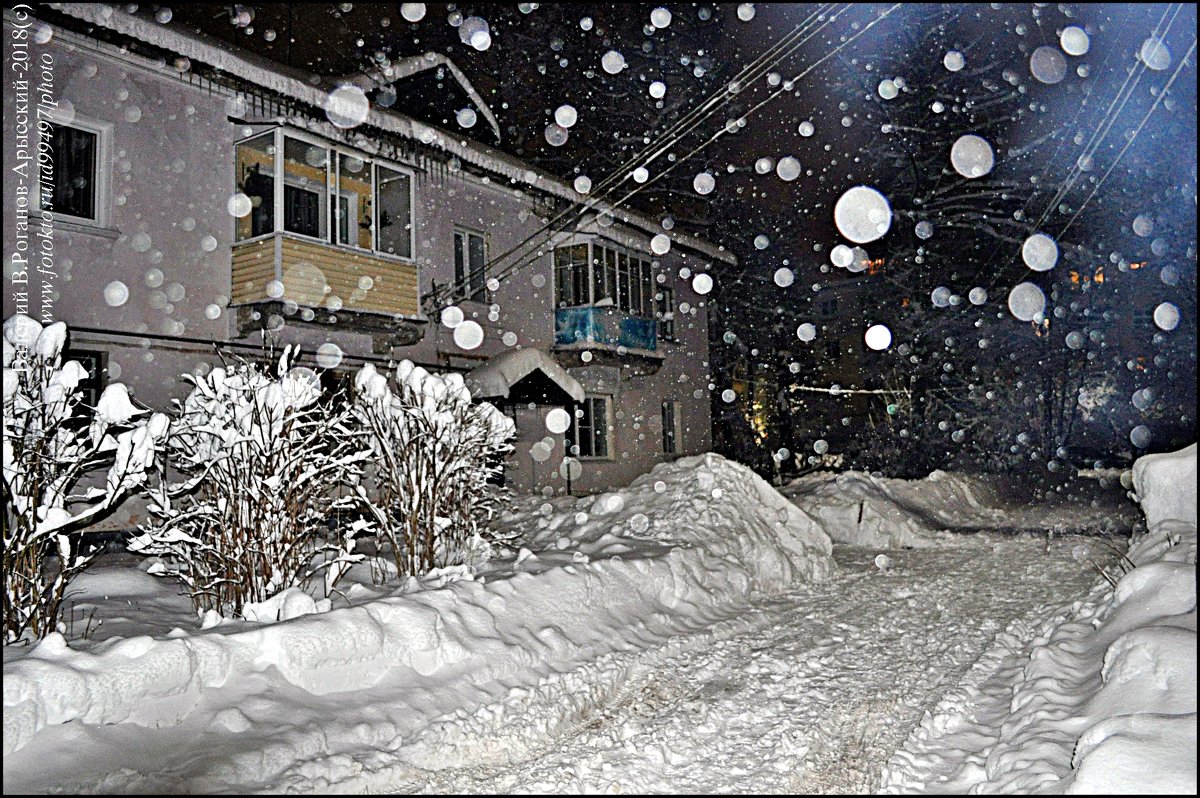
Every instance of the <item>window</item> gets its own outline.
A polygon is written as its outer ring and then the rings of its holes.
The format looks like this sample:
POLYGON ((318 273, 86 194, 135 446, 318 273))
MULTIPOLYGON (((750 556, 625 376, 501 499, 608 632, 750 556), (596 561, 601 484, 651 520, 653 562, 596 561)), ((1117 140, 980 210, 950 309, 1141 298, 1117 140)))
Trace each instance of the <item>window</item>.
POLYGON ((96 219, 96 193, 98 146, 98 135, 93 132, 81 130, 63 125, 55 125, 51 139, 54 156, 53 183, 50 209, 58 214, 91 220, 96 219))
POLYGON ((78 412, 90 414, 92 409, 96 406, 106 384, 105 378, 107 361, 107 353, 97 350, 78 350, 68 349, 63 351, 62 358, 63 362, 73 360, 78 362, 87 372, 88 376, 79 382, 79 388, 82 394, 78 412))
POLYGON ((593 257, 593 283, 592 304, 596 306, 611 306, 615 304, 617 272, 617 251, 608 248, 593 245, 592 249, 593 257))
POLYGON ((576 406, 571 427, 568 434, 574 445, 572 454, 580 458, 608 458, 610 453, 608 420, 610 397, 590 397, 576 406))
POLYGON ((628 254, 624 252, 618 253, 618 265, 617 272, 618 276, 617 295, 617 299, 616 303, 619 309, 628 313, 631 309, 630 302, 630 260, 628 254))
POLYGON ((825 342, 825 356, 831 361, 839 361, 841 356, 840 344, 838 340, 834 339, 830 339, 825 342))
POLYGON ((838 309, 838 299, 834 297, 819 302, 819 312, 824 316, 835 316, 838 309))
POLYGON ((675 340, 673 288, 660 287, 657 296, 658 304, 657 317, 659 321, 658 326, 658 332, 661 339, 675 340))
POLYGON ((106 162, 105 147, 107 133, 102 126, 73 121, 71 125, 54 123, 50 137, 50 144, 53 160, 52 183, 39 185, 38 206, 62 217, 95 224, 102 224, 102 188, 106 178, 102 166, 106 162))
POLYGON ((654 318, 654 297, 656 284, 653 273, 652 265, 650 261, 642 261, 642 268, 643 294, 643 316, 646 318, 654 318))
POLYGON ((679 434, 680 426, 680 402, 670 400, 662 402, 662 451, 666 454, 677 454, 680 450, 679 434))
POLYGON ((376 164, 376 188, 378 212, 377 228, 378 232, 378 250, 390 254, 406 258, 412 258, 412 183, 410 175, 376 164))
POLYGON ((324 398, 341 397, 349 401, 354 395, 354 386, 353 373, 349 371, 340 369, 324 369, 318 371, 319 382, 322 394, 324 398))
POLYGON ((235 240, 240 241, 284 231, 351 248, 374 251, 405 258, 412 258, 412 176, 357 154, 276 130, 246 140, 236 145, 236 189, 250 199, 250 211, 236 220, 235 240), (282 145, 282 159, 276 156, 282 145))
POLYGON ((630 278, 627 310, 633 315, 641 316, 645 313, 642 301, 643 288, 642 281, 641 261, 631 256, 629 266, 630 278))
POLYGON ((486 301, 485 275, 486 271, 484 236, 479 233, 457 229, 454 233, 455 255, 455 293, 459 298, 482 302, 486 301))
POLYGON ((371 164, 358 156, 340 153, 337 160, 337 191, 336 226, 337 236, 336 243, 362 249, 371 249, 373 241, 372 186, 371 164))
POLYGON ((598 243, 580 243, 555 248, 556 307, 577 307, 582 306, 613 307, 627 314, 644 318, 654 318, 653 303, 654 296, 651 263, 626 250, 611 245, 598 243))
POLYGON ((326 240, 325 222, 327 215, 323 211, 328 193, 328 174, 329 152, 327 148, 286 136, 284 148, 284 212, 283 227, 285 231, 326 240))
POLYGON ((237 182, 239 191, 249 197, 251 204, 251 213, 237 219, 235 236, 238 241, 270 233, 274 231, 274 134, 268 133, 238 145, 236 157, 237 182))
POLYGON ((555 255, 556 302, 557 307, 574 307, 590 304, 588 285, 588 243, 556 248, 555 255))

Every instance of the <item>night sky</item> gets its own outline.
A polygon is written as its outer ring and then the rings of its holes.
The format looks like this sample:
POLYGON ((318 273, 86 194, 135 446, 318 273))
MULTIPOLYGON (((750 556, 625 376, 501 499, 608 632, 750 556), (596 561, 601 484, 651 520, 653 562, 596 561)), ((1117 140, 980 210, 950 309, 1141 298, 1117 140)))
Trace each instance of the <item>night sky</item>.
MULTIPOLYGON (((834 376, 797 338, 798 324, 814 320, 823 339, 858 341, 853 383, 868 387, 900 369, 944 392, 975 396, 1006 382, 1029 388, 1035 401, 1063 389, 1088 401, 1106 393, 1088 447, 1127 454, 1175 448, 1195 439, 1196 134, 1195 5, 1170 4, 823 5, 807 4, 426 4, 419 22, 406 22, 401 4, 185 5, 173 9, 166 24, 204 33, 327 78, 429 51, 447 53, 471 79, 501 122, 501 147, 571 180, 582 174, 598 183, 690 111, 711 110, 649 165, 651 180, 607 196, 724 245, 740 256, 740 267, 713 269, 712 321, 714 394, 731 383, 738 360, 757 360, 778 389, 792 379, 827 386, 834 376), (887 198, 892 216, 888 233, 863 247, 875 267, 859 274, 830 263, 833 247, 849 243, 834 223, 833 206, 848 188, 870 185, 887 198), (967 179, 951 167, 950 146, 967 133, 984 138, 994 154, 994 169, 967 179), (1005 307, 1005 297, 1020 282, 1032 282, 1047 296, 1046 318, 1027 325, 1005 307), (1051 237, 1059 248, 1056 268, 1038 273, 1022 262, 1022 243, 1037 232, 1051 237), (552 147, 543 131, 565 103, 580 116, 565 144, 552 147), (882 353, 861 346, 862 330, 870 323, 887 324, 895 343, 882 353), (474 16, 486 21, 491 42, 480 50, 461 40, 459 25, 474 16), (856 300, 831 319, 816 319, 814 307, 848 286, 856 300), (1078 384, 1052 387, 1042 373, 1072 368, 1078 353, 1078 384), (1165 302, 1177 311, 1178 323, 1169 330, 1149 315, 1165 302), (607 51, 620 53, 626 68, 609 75, 601 65, 607 51), (716 179, 712 192, 697 192, 694 179, 705 171, 716 179), (799 161, 799 177, 783 180, 780 159, 799 161), (991 300, 976 309, 970 290, 986 291, 991 300), (660 102, 649 93, 656 79, 667 87, 660 102), (746 67, 757 69, 750 80, 734 82, 746 67)), ((1013 447, 1019 430, 966 422, 970 414, 1037 412, 1018 396, 1007 410, 982 403, 929 405, 905 437, 949 456, 964 437, 976 436, 978 452, 1013 447)), ((464 131, 449 106, 429 121, 495 145, 483 124, 464 131)), ((805 406, 815 436, 840 425, 841 412, 805 406)), ((457 104, 451 85, 410 85, 434 109, 443 96, 457 104)), ((805 450, 813 441, 773 434, 760 448, 805 450)), ((1040 456, 1049 459, 1069 440, 1042 441, 1040 456)), ((158 6, 142 6, 138 13, 165 18, 158 6)), ((755 412, 741 401, 733 415, 755 412)))

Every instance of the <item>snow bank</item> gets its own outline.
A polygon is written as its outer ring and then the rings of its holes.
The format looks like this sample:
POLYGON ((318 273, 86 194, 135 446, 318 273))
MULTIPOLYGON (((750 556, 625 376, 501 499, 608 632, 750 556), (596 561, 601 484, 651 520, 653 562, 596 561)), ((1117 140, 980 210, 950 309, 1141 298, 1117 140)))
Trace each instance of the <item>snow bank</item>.
MULTIPOLYGON (((113 639, 91 652, 70 651, 56 635, 4 669, 4 753, 6 791, 38 773, 37 761, 63 744, 54 729, 75 720, 99 735, 104 724, 120 724, 118 735, 144 734, 147 747, 160 746, 162 757, 190 763, 188 746, 204 744, 208 753, 175 788, 195 792, 266 783, 271 790, 303 789, 330 773, 312 764, 314 756, 338 757, 338 746, 400 747, 430 766, 444 765, 460 755, 453 746, 430 745, 429 740, 453 740, 452 731, 500 700, 513 703, 554 674, 569 674, 622 651, 643 649, 738 615, 752 597, 831 574, 830 542, 814 521, 744 467, 712 454, 661 465, 623 490, 580 499, 564 498, 507 521, 527 535, 521 557, 490 564, 477 578, 270 625, 229 632, 224 626, 190 637, 113 639), (218 757, 211 755, 212 739, 200 744, 185 734, 281 694, 315 697, 336 694, 380 708, 377 723, 358 723, 343 736, 329 732, 329 722, 302 724, 296 705, 269 740, 230 739, 230 750, 218 757), (162 729, 181 728, 169 748, 162 729)), ((595 693, 542 705, 535 725, 542 733, 576 721, 613 686, 598 682, 595 693)), ((65 786, 95 785, 104 774, 85 757, 55 774, 65 786)))
POLYGON ((1133 467, 1134 487, 1146 518, 1147 526, 1153 530, 1160 522, 1172 520, 1183 522, 1194 527, 1197 522, 1197 476, 1196 469, 1197 445, 1193 444, 1177 452, 1148 455, 1138 458, 1133 467))
POLYGON ((1128 551, 1130 561, 1114 590, 1101 584, 1087 598, 1046 620, 1030 646, 1013 645, 990 659, 991 666, 941 702, 883 771, 885 792, 945 792, 1002 793, 1055 791, 1075 794, 1196 792, 1196 538, 1195 487, 1196 445, 1179 452, 1143 457, 1134 466, 1135 482, 1150 529, 1128 551))
POLYGON ((826 533, 836 542, 877 548, 924 547, 946 544, 951 540, 941 531, 953 527, 994 525, 1004 516, 993 489, 981 478, 935 471, 921 481, 876 477, 863 472, 849 471, 836 474, 819 472, 796 479, 781 491, 819 522, 826 533))

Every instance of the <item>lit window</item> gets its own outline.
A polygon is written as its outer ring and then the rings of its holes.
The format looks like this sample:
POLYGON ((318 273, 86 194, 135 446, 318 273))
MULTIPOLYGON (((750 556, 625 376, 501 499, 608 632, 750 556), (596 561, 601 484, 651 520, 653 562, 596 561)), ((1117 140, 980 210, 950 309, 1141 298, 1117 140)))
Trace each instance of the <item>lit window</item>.
POLYGON ((325 221, 328 215, 324 212, 328 193, 328 174, 329 150, 325 147, 286 136, 284 148, 284 213, 283 226, 285 231, 316 238, 326 239, 325 221))
POLYGON ((358 249, 371 250, 405 258, 412 258, 412 176, 375 162, 359 154, 340 151, 329 146, 275 131, 248 139, 236 145, 236 189, 250 199, 249 212, 236 218, 235 239, 241 241, 282 231, 358 249), (282 169, 276 167, 276 152, 282 142, 283 150, 282 169), (279 225, 276 219, 277 200, 283 205, 279 225), (281 196, 276 195, 282 182, 281 196))
POLYGON ((335 212, 337 236, 336 244, 371 250, 373 237, 372 186, 371 164, 359 157, 342 153, 337 158, 337 204, 335 212))
POLYGON ((249 197, 251 204, 249 213, 237 219, 236 228, 236 240, 242 240, 274 232, 274 134, 268 133, 244 142, 237 147, 236 164, 238 190, 249 197))

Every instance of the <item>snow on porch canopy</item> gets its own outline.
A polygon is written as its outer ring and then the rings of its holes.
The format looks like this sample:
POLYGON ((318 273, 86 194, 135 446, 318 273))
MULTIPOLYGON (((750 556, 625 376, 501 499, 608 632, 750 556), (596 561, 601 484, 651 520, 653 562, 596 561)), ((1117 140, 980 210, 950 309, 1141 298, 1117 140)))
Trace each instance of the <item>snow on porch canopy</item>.
POLYGON ((586 395, 583 386, 554 361, 550 355, 538 349, 528 348, 508 351, 494 357, 465 376, 465 382, 474 399, 506 398, 513 402, 534 402, 546 404, 564 404, 584 401, 586 395))

